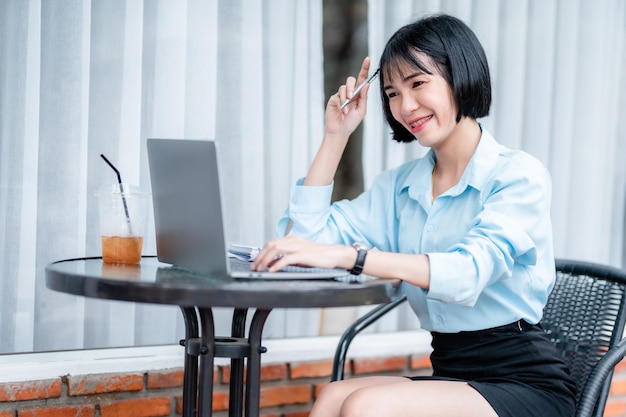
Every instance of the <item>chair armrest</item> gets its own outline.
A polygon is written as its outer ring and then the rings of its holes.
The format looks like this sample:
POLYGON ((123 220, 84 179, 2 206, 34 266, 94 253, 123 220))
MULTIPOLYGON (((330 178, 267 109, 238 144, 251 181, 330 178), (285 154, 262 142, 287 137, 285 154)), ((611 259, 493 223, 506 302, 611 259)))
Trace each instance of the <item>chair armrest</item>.
POLYGON ((343 379, 345 363, 348 349, 354 337, 370 325, 407 300, 404 294, 402 297, 389 303, 380 305, 367 313, 354 322, 351 326, 346 329, 339 341, 334 358, 333 367, 331 378, 331 382, 343 379))
MULTIPOLYGON (((598 362, 589 376, 577 408, 577 417, 589 417, 594 416, 594 409, 603 390, 606 389, 608 395, 608 386, 610 382, 606 380, 611 376, 616 365, 623 359, 626 354, 626 337, 619 342, 619 343, 609 350, 598 362)), ((595 415, 602 416, 605 404, 604 401, 596 411, 595 415)))

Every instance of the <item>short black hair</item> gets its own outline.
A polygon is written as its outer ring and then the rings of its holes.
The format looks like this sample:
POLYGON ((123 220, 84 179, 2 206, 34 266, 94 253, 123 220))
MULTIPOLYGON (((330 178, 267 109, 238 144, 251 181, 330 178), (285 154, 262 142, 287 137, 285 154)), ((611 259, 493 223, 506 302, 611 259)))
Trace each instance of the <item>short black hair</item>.
POLYGON ((478 118, 487 116, 491 103, 491 82, 487 59, 481 44, 471 29, 458 18, 443 13, 426 17, 406 25, 395 32, 386 44, 380 59, 380 91, 385 119, 392 129, 393 139, 399 142, 410 142, 416 139, 411 133, 393 118, 389 105, 389 100, 384 90, 385 80, 395 71, 399 71, 403 63, 414 66, 429 74, 436 70, 450 85, 458 110, 456 118, 457 123, 464 117, 478 118))

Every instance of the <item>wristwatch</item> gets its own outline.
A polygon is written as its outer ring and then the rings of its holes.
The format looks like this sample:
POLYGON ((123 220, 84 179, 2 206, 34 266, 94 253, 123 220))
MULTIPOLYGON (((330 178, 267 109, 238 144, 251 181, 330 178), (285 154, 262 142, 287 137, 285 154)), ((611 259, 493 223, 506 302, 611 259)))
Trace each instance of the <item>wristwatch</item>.
POLYGON ((367 245, 359 242, 355 242, 352 246, 356 249, 357 253, 356 261, 354 266, 349 272, 354 275, 359 275, 362 273, 367 253, 368 253, 368 249, 367 245))

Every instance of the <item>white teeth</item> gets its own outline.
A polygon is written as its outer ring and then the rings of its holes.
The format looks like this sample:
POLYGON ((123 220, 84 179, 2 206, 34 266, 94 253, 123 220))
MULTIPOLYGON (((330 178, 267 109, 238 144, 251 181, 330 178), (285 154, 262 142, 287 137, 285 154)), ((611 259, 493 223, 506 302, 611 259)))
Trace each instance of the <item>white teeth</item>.
POLYGON ((430 116, 429 116, 422 118, 415 122, 411 123, 409 123, 409 126, 412 128, 416 128, 414 127, 418 126, 430 118, 430 116))
POLYGON ((409 126, 414 127, 418 126, 425 122, 426 120, 430 119, 430 116, 426 116, 418 120, 417 122, 409 123, 409 126))

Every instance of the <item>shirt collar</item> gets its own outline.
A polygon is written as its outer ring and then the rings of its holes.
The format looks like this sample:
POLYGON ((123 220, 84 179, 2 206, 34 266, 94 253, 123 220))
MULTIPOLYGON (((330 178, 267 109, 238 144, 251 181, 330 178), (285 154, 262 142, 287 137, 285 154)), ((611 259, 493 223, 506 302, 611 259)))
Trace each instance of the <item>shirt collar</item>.
MULTIPOLYGON (((490 174, 496 166, 500 152, 500 146, 489 132, 483 128, 482 134, 478 145, 475 151, 458 183, 443 194, 454 196, 461 194, 469 185, 479 191, 481 190, 490 174)), ((430 192, 432 173, 434 167, 435 159, 434 151, 431 148, 423 158, 417 160, 410 172, 402 183, 401 190, 408 189, 409 196, 416 200, 421 200, 423 196, 430 192)))

